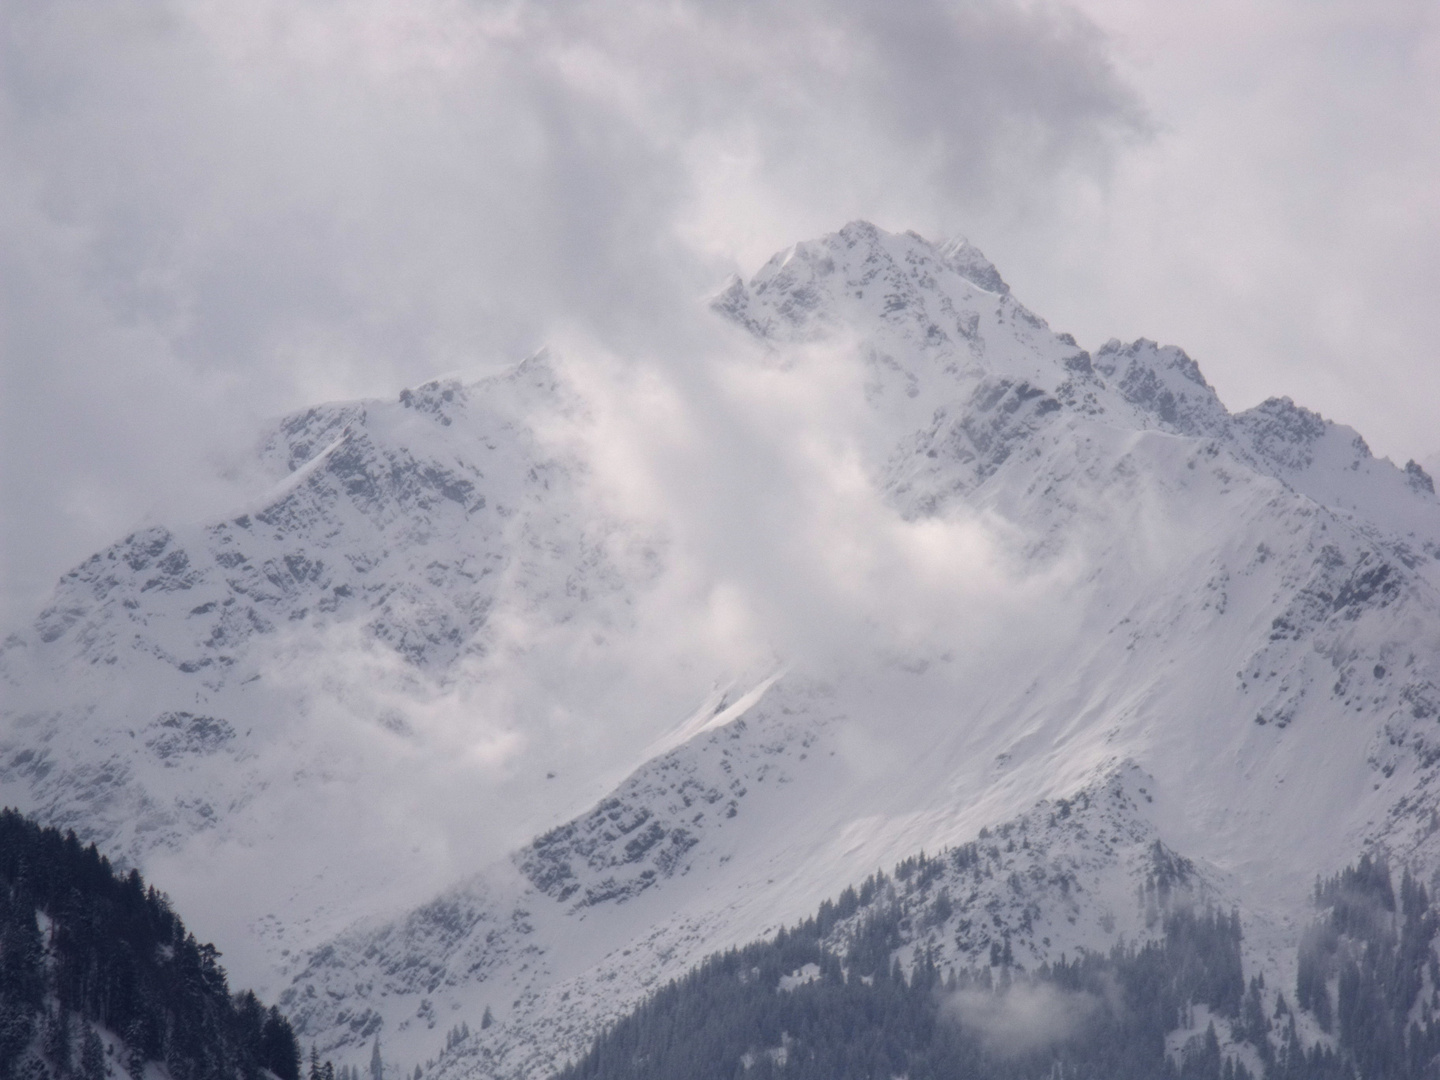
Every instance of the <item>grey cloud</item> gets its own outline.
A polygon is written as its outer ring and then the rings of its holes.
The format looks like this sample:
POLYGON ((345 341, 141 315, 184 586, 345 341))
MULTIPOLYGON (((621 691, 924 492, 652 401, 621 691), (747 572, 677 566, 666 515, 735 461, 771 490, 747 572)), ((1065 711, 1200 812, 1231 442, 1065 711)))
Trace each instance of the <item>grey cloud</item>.
POLYGON ((260 482, 241 467, 258 418, 328 397, 385 394, 445 370, 513 361, 568 324, 626 350, 686 351, 699 296, 722 281, 742 234, 798 239, 864 215, 932 229, 940 218, 1031 197, 1069 167, 1098 168, 1140 122, 1094 28, 1062 10, 997 2, 904 4, 899 10, 843 0, 776 6, 753 3, 429 3, 360 5, 107 1, 79 8, 20 0, 0 13, 0 281, 5 282, 0 496, 6 504, 1 615, 8 621, 33 608, 65 566, 142 519, 209 514, 260 482), (748 186, 734 193, 715 179, 736 156, 747 158, 748 186))
POLYGON ((1425 0, 1357 4, 1346 0, 1157 5, 1118 0, 1077 0, 1082 8, 1114 34, 1113 56, 1155 117, 1156 138, 1118 159, 1102 190, 1080 184, 1014 222, 992 222, 981 243, 1025 302, 1093 347, 1111 336, 1145 336, 1183 345, 1197 359, 1229 407, 1240 409, 1283 394, 1360 430, 1375 449, 1399 462, 1440 447, 1434 419, 1440 388, 1430 301, 1440 283, 1440 128, 1432 121, 1440 107, 1440 25, 1425 0))

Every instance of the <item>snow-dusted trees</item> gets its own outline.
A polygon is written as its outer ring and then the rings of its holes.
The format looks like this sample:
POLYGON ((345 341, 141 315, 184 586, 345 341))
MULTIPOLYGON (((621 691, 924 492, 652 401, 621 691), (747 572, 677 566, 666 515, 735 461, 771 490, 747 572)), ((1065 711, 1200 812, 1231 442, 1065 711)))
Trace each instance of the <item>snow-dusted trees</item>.
POLYGON ((175 1080, 257 1080, 265 1068, 284 1080, 299 1080, 299 1051, 290 1025, 276 1009, 265 1010, 251 993, 232 998, 214 946, 197 942, 161 895, 134 871, 118 876, 94 846, 83 847, 73 834, 41 827, 12 810, 0 811, 0 1080, 20 1074, 95 1077, 94 1025, 101 1025, 124 1040, 118 1064, 138 1078, 149 1061, 161 1062, 175 1080), (48 932, 42 937, 38 917, 44 915, 48 932))

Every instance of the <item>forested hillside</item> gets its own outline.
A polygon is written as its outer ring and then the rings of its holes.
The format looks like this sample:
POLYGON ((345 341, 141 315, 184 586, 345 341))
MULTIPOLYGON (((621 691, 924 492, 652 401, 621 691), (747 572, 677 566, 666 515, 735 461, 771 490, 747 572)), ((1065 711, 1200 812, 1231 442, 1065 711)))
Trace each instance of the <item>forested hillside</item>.
MULTIPOLYGON (((600 1038, 582 1060, 563 1071, 557 1080, 731 1080, 735 1077, 852 1080, 904 1076, 912 1080, 1003 1080, 1039 1077, 1247 1080, 1256 1074, 1284 1080, 1417 1080, 1434 1075, 1440 1052, 1440 962, 1431 948, 1440 920, 1425 887, 1405 872, 1397 897, 1387 865, 1367 856, 1358 865, 1316 885, 1317 918, 1301 944, 1294 997, 1243 972, 1240 916, 1169 896, 1155 938, 1024 970, 1001 948, 987 967, 943 970, 918 950, 907 969, 898 956, 908 935, 894 879, 881 874, 768 941, 716 955, 656 994, 600 1038)), ((896 876, 912 877, 916 860, 906 860, 896 876)))
POLYGON ((248 991, 231 996, 215 947, 197 942, 160 893, 146 885, 137 871, 119 876, 93 845, 82 847, 73 834, 42 827, 9 809, 0 812, 0 1080, 102 1079, 107 1076, 141 1077, 147 1062, 161 1062, 174 1080, 258 1080, 267 1070, 280 1080, 299 1080, 299 1047, 288 1020, 274 1007, 267 1009, 248 991))

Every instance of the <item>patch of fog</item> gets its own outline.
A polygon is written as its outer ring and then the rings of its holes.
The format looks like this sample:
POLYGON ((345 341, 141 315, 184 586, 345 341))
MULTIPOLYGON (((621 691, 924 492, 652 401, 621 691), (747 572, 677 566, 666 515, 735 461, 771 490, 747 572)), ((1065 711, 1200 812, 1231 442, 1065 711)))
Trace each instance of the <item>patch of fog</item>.
POLYGON ((986 1050, 1000 1056, 1014 1056, 1067 1039, 1081 1030, 1103 1007, 1101 1000, 1092 993, 1067 991, 1045 984, 1015 984, 999 992, 984 990, 961 990, 950 995, 943 1004, 941 1013, 975 1033, 986 1050))

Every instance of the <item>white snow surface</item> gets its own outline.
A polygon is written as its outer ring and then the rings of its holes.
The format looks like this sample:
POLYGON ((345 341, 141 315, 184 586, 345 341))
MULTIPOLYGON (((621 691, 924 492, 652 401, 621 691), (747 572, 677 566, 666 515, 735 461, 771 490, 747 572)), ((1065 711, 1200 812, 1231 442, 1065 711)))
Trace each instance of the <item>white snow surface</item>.
POLYGON ((1374 458, 1359 436, 1281 398, 1232 416, 1183 351, 1142 340, 1087 352, 1016 302, 993 265, 963 240, 942 245, 858 223, 782 253, 714 298, 711 351, 662 363, 619 360, 577 342, 486 380, 433 382, 388 401, 324 405, 281 421, 260 451, 282 480, 264 503, 222 522, 136 533, 67 574, 46 611, 4 645, 0 779, 6 800, 75 829, 154 878, 247 979, 283 997, 309 1043, 358 1065, 378 1032, 390 1061, 449 1077, 537 1077, 583 1051, 600 1027, 711 951, 755 939, 916 851, 975 844, 905 893, 914 937, 953 963, 988 963, 990 946, 1008 936, 1021 964, 1152 933, 1142 891, 1162 878, 1243 912, 1249 959, 1286 986, 1311 881, 1374 848, 1430 874, 1440 868, 1440 506, 1425 470, 1374 458), (446 1031, 464 1020, 472 1035, 444 1052, 446 1031))

